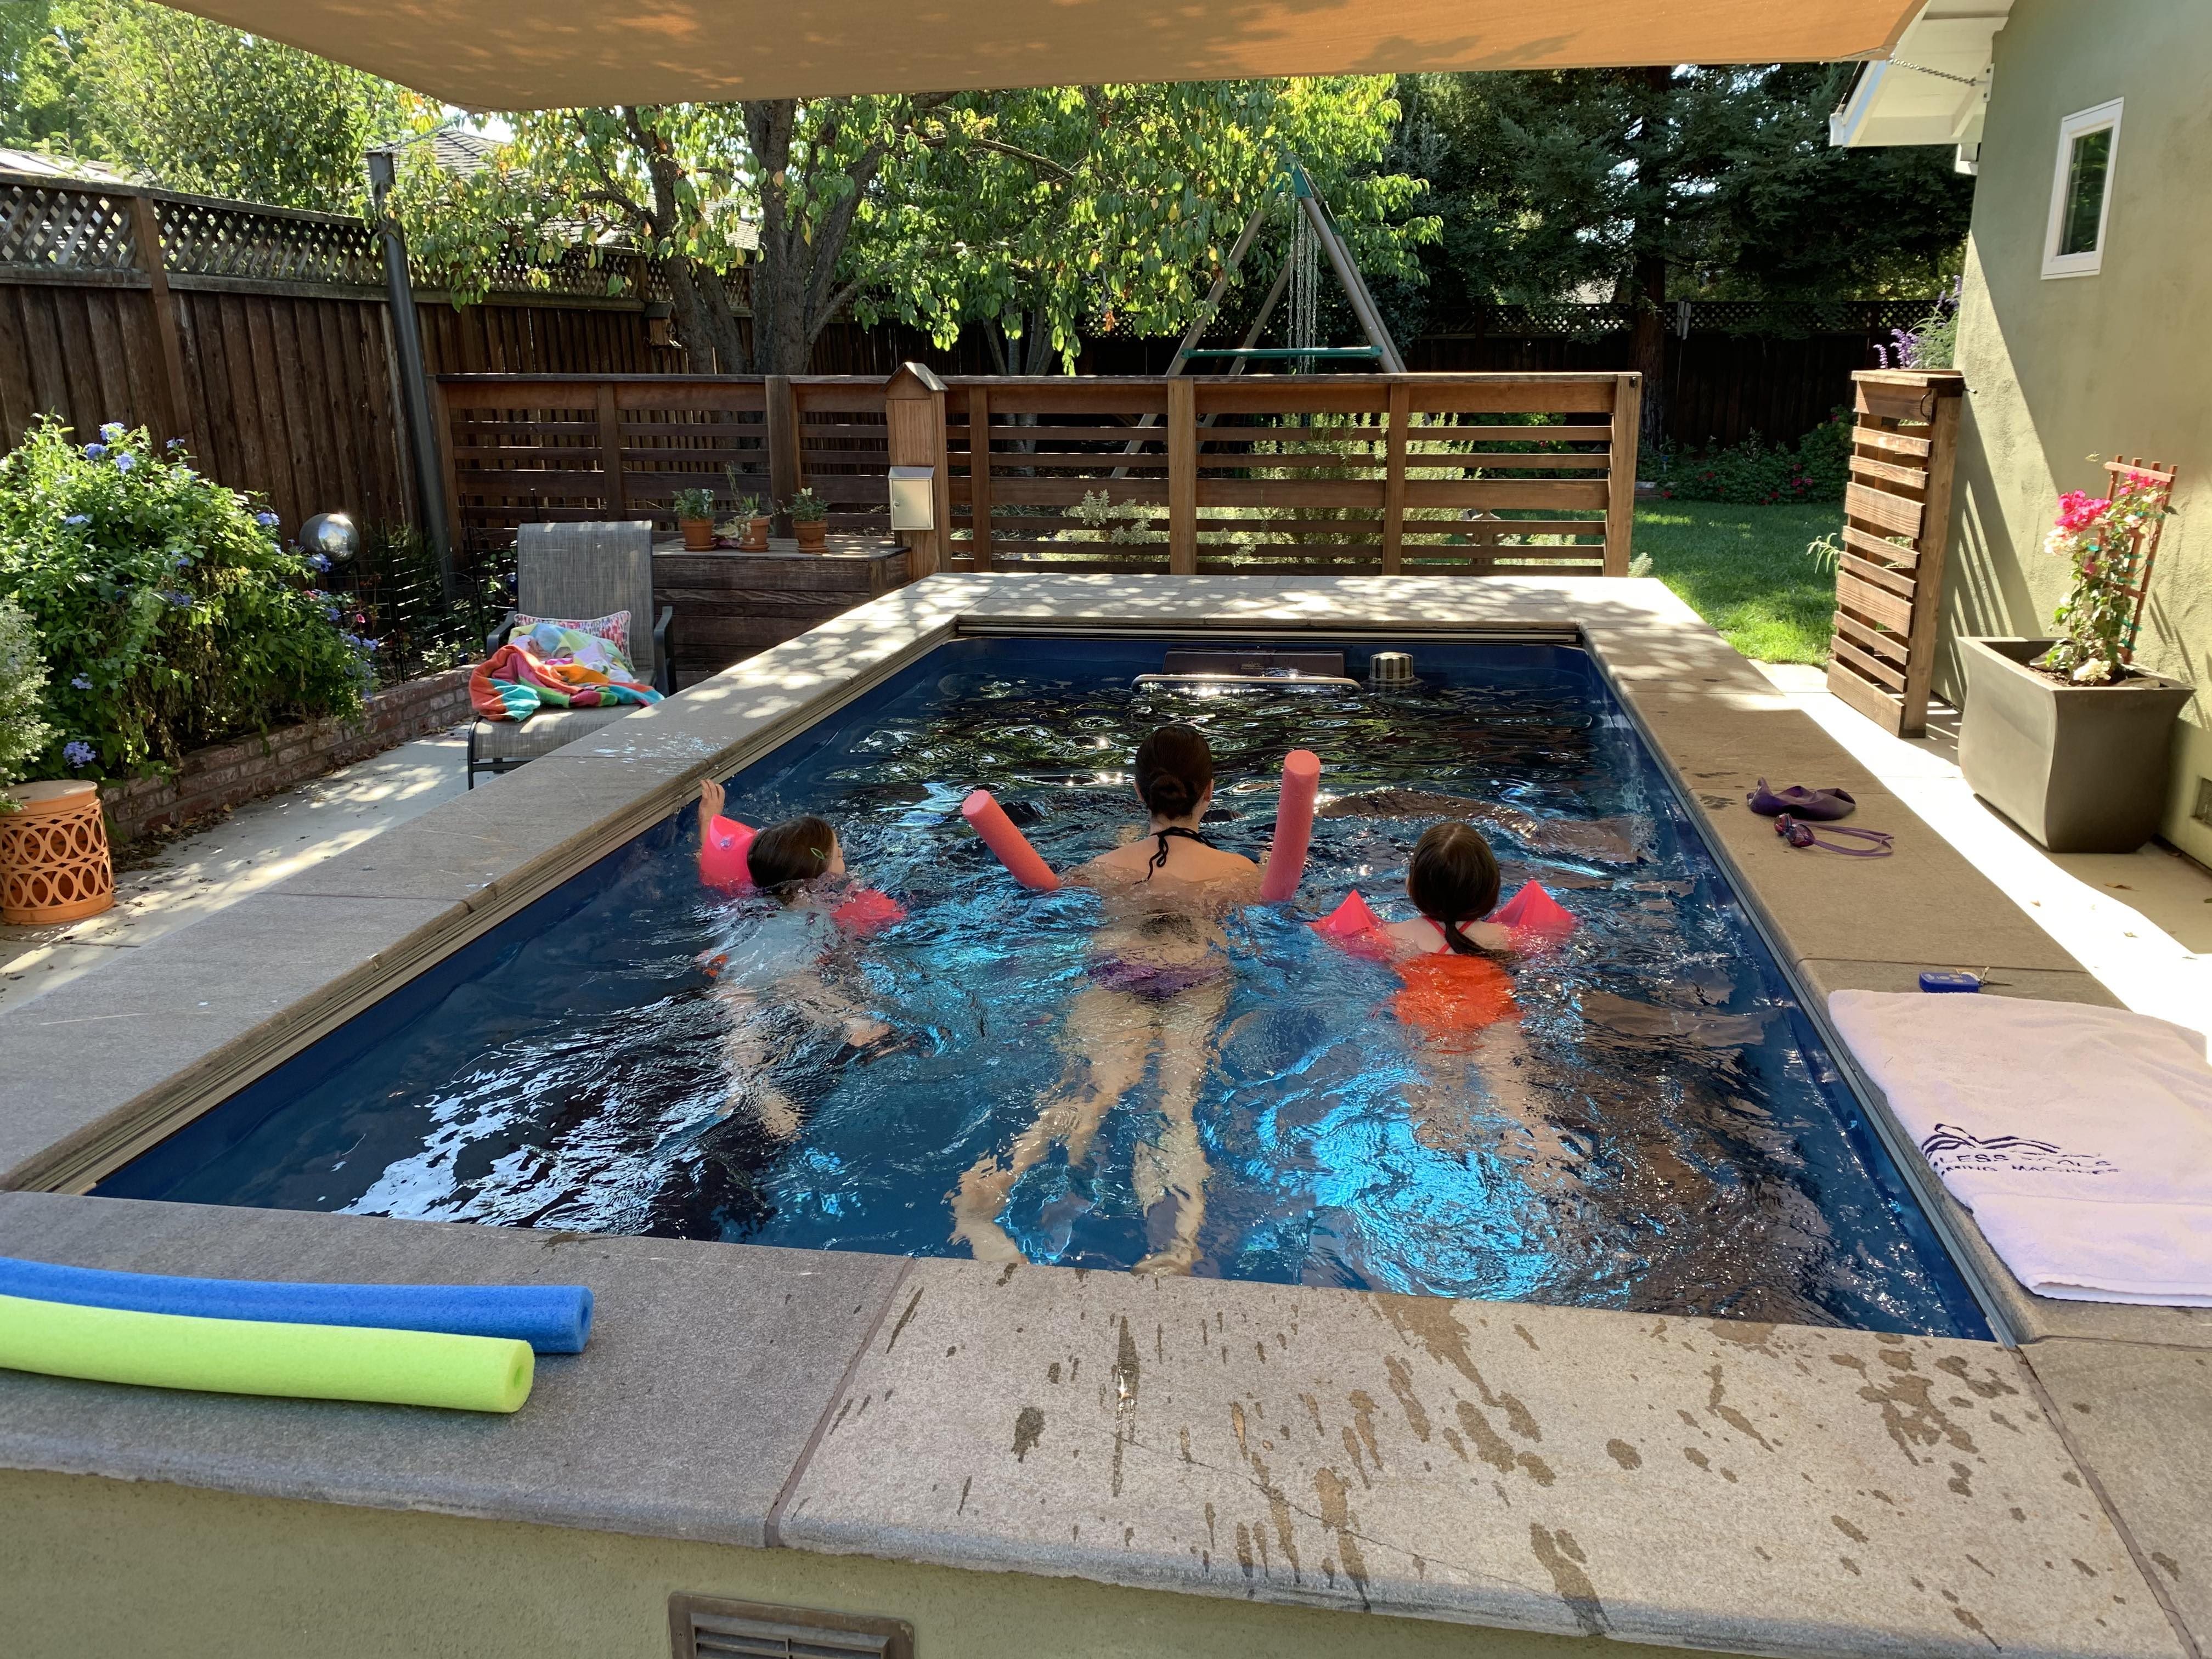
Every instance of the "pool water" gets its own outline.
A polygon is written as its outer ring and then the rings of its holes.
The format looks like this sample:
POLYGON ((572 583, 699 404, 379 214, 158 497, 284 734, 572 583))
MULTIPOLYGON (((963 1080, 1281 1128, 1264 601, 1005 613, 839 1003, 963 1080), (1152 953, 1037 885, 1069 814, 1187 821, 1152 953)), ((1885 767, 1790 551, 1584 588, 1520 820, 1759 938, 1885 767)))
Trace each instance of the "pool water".
MULTIPOLYGON (((731 779, 729 812, 755 824, 807 810, 835 822, 854 872, 904 901, 907 920, 836 954, 839 994, 890 1029, 874 1042, 769 1000, 743 1013, 702 958, 743 958, 765 911, 703 890, 689 811, 640 836, 106 1179, 102 1194, 915 1255, 964 1255, 950 1200, 964 1171, 997 1161, 1076 1075, 1068 1009, 1086 984, 1096 894, 1031 895, 1006 877, 957 816, 968 787, 989 786, 1055 868, 1097 856, 1136 817, 1128 774, 1135 744, 1158 723, 1188 720, 1211 737, 1220 787, 1207 831, 1218 846, 1258 856, 1270 835, 1281 757, 1296 745, 1321 754, 1326 798, 1299 901, 1230 915, 1233 974, 1212 1002, 1183 1005, 1171 1043, 1105 1111, 1082 1158, 1056 1146, 1011 1186, 994 1225, 1029 1261, 1127 1269, 1161 1247, 1163 1159, 1203 1159, 1200 1275, 1948 1334, 1986 1335, 1981 1316, 1664 778, 1584 653, 1555 645, 1415 644, 1419 684, 1407 690, 1132 689, 1163 658, 1160 641, 971 640, 947 645, 731 779), (1306 925, 1355 885, 1389 918, 1405 917, 1404 866, 1421 830, 1444 813, 1480 815, 1513 890, 1540 878, 1581 923, 1565 945, 1513 965, 1521 1025, 1443 1043, 1397 1023, 1391 969, 1337 949, 1306 925), (1198 1076, 1188 1134, 1162 1120, 1163 1066, 1198 1076)), ((1372 647, 1347 644, 1355 675, 1372 647)))

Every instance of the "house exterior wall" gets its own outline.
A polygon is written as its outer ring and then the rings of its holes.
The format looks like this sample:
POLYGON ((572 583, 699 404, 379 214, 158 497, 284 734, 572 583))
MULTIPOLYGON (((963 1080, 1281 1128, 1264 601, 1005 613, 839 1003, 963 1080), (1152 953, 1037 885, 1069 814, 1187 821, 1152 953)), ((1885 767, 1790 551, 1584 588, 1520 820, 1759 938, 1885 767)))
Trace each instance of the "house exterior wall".
MULTIPOLYGON (((2212 216, 2204 191, 2212 178, 2212 6, 2203 0, 2017 0, 1995 43, 1994 73, 1966 267, 1958 359, 1967 384, 1946 596, 1947 635, 2042 635, 2067 586, 2067 568, 2041 550, 2059 492, 2080 488, 2100 494, 2105 475, 2089 456, 2132 455, 2180 466, 2177 516, 2168 521, 2137 652, 2138 665, 2199 686, 2176 738, 2164 836, 2197 860, 2212 862, 2212 827, 2191 818, 2202 781, 2212 777, 2212 216), (2126 100, 2114 161, 2101 272, 2045 279, 2042 264, 2062 118, 2116 98, 2126 100)), ((1939 670, 1938 689, 1955 697, 1960 689, 1955 649, 1939 670)))

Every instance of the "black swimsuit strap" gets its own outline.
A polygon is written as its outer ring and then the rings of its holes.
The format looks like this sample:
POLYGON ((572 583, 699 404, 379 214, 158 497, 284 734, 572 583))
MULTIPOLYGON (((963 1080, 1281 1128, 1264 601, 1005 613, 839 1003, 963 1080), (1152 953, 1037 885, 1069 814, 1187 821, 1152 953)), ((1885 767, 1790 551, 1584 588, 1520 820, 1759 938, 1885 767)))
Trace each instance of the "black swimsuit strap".
POLYGON ((1153 873, 1164 868, 1169 854, 1168 841, 1172 836, 1193 841, 1202 846, 1211 847, 1211 843, 1201 832, 1177 826, 1170 826, 1164 830, 1154 832, 1158 844, 1158 851, 1148 862, 1146 881, 1150 880, 1153 873))

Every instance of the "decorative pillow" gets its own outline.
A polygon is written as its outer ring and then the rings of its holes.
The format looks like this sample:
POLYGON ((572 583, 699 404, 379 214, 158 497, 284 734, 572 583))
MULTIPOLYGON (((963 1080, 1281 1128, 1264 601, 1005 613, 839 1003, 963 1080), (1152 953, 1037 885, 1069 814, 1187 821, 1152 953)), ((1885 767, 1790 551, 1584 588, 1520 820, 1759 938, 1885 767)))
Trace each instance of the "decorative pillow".
POLYGON ((556 629, 580 632, 605 639, 625 657, 630 656, 629 629, 629 612, 625 609, 600 617, 586 619, 546 618, 524 614, 516 615, 509 636, 511 641, 531 631, 542 623, 549 623, 556 629))

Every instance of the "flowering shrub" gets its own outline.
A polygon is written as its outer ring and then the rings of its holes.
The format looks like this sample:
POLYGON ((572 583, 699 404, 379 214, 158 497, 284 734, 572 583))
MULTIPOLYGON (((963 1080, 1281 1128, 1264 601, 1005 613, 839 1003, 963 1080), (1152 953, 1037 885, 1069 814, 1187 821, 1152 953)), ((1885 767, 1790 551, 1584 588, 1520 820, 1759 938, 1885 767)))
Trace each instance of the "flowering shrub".
POLYGON ((1739 505, 1841 501, 1848 475, 1851 416, 1840 409, 1795 447, 1765 447, 1755 434, 1735 445, 1704 449, 1662 450, 1655 459, 1653 472, 1662 498, 1711 501, 1739 505))
POLYGON ((345 632, 337 603, 312 587, 309 562, 279 544, 276 519, 246 496, 200 477, 175 443, 157 452, 143 431, 105 425, 97 441, 77 446, 64 426, 47 418, 0 463, 0 597, 10 597, 30 617, 51 673, 42 702, 48 732, 29 769, 41 775, 118 776, 177 760, 186 750, 252 729, 358 708, 374 646, 345 632))
POLYGON ((2058 514, 2045 540, 2046 551, 2072 566, 2074 580, 2069 597, 2055 610, 2054 621, 2064 637, 2039 660, 2039 665, 2078 684, 2104 684, 2124 676, 2122 658, 2134 612, 2133 586, 2140 536, 2172 512, 2169 487, 2148 475, 2130 471, 2111 498, 2093 498, 2078 490, 2061 496, 2058 514))
POLYGON ((21 777, 25 768, 45 747, 49 731, 40 716, 41 693, 46 682, 46 672, 27 617, 18 605, 0 596, 0 813, 14 809, 5 787, 21 777))

